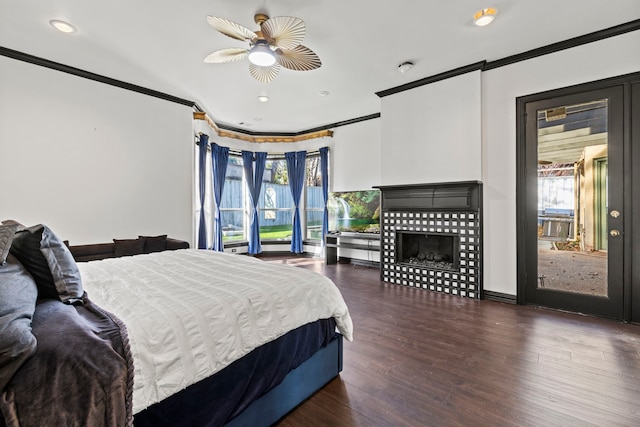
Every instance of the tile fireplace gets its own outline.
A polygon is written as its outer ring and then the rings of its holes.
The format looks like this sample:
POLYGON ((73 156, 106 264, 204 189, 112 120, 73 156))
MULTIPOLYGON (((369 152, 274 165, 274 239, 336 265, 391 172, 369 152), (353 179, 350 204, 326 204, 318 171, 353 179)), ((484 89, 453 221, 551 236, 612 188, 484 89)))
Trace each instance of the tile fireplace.
POLYGON ((482 298, 482 184, 478 181, 385 186, 375 187, 381 189, 381 254, 380 259, 381 279, 386 282, 472 298, 482 298))

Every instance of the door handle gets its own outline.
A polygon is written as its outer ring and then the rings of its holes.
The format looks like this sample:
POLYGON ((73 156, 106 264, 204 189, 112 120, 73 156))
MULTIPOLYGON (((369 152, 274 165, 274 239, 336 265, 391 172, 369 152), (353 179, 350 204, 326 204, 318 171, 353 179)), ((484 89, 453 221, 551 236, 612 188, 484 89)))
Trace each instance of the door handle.
POLYGON ((617 210, 613 210, 610 212, 610 216, 613 218, 618 218, 620 216, 620 212, 617 210))
POLYGON ((621 234, 619 230, 614 229, 609 232, 610 236, 615 237, 619 236, 621 234))

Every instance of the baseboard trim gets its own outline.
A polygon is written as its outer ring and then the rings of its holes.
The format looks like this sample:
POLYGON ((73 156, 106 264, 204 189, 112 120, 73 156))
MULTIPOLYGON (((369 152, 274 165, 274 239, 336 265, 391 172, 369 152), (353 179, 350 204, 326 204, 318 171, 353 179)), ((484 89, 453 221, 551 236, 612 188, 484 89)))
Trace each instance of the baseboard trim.
POLYGON ((253 256, 258 258, 279 257, 290 257, 311 258, 322 258, 312 253, 307 252, 299 253, 293 253, 289 251, 264 251, 260 253, 253 256))
POLYGON ((507 294, 493 291, 489 291, 485 290, 483 293, 484 299, 501 302, 511 304, 517 304, 517 299, 516 295, 507 294))

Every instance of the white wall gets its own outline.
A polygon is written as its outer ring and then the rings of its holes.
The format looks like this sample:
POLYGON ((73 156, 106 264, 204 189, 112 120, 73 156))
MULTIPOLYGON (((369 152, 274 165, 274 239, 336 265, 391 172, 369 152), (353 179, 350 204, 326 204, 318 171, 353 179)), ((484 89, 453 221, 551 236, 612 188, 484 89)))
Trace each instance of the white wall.
POLYGON ((483 148, 482 163, 484 191, 484 289, 515 295, 517 290, 516 197, 516 98, 521 96, 625 74, 640 71, 640 30, 626 34, 506 66, 482 73, 482 108, 483 148))
POLYGON ((73 244, 108 242, 113 238, 133 238, 140 234, 163 234, 190 241, 192 236, 193 137, 192 128, 192 108, 0 56, 0 181, 2 188, 0 203, 0 220, 12 218, 28 225, 45 222, 59 235, 73 244))
POLYGON ((381 176, 381 119, 377 118, 341 127, 334 130, 334 147, 331 157, 330 172, 331 176, 330 191, 338 192, 343 191, 354 191, 369 190, 382 183, 381 176))
POLYGON ((481 73, 480 70, 401 92, 382 98, 382 184, 389 185, 475 180, 481 180, 481 73))

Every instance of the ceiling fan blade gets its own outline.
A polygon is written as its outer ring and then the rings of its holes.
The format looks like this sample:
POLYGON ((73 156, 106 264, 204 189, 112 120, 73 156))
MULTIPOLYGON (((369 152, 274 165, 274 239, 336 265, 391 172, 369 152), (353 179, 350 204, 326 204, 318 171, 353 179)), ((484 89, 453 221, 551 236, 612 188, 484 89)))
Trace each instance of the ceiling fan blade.
POLYGON ((250 62, 249 70, 251 75, 257 80, 263 83, 268 83, 274 79, 277 75, 281 67, 277 63, 271 66, 265 67, 257 66, 250 62))
POLYGON ((304 21, 298 18, 285 16, 280 16, 271 18, 261 24, 261 31, 266 40, 272 45, 278 48, 289 50, 301 44, 306 34, 306 27, 304 21))
POLYGON ((290 50, 277 49, 275 52, 277 62, 284 67, 292 70, 303 71, 317 69, 322 65, 321 61, 317 54, 310 49, 302 45, 299 45, 290 50))
POLYGON ((244 59, 248 56, 248 50, 240 48, 228 48, 226 49, 218 50, 208 55, 204 60, 205 63, 227 63, 236 61, 244 59))
POLYGON ((236 40, 255 42, 259 37, 252 31, 247 28, 236 23, 225 19, 213 16, 207 16, 208 23, 214 28, 223 34, 236 40))

